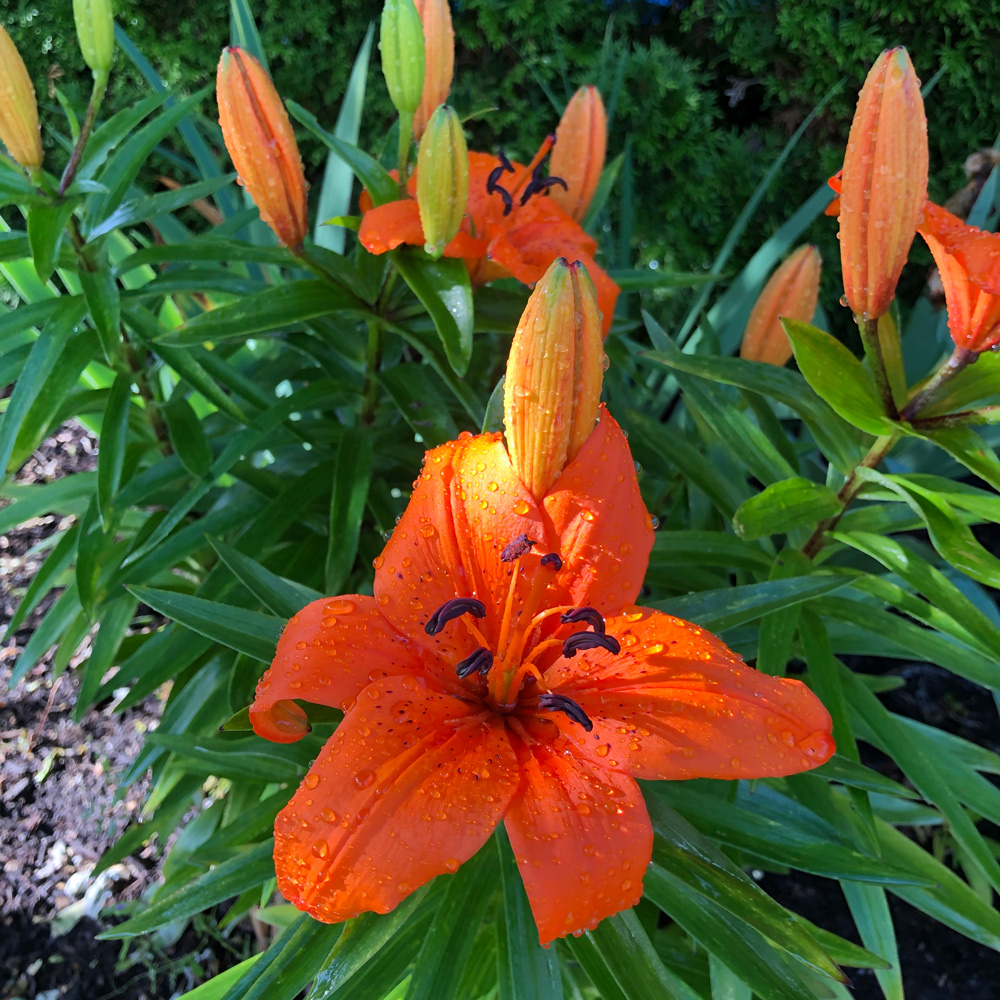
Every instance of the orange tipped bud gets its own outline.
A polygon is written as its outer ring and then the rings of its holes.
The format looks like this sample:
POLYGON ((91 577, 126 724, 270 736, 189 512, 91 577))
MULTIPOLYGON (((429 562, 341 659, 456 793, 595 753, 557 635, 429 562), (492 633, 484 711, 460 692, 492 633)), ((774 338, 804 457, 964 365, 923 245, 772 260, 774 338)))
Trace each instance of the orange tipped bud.
POLYGON ((295 251, 299 248, 308 230, 306 184, 298 148, 288 116, 267 72, 255 58, 243 49, 231 47, 223 51, 217 72, 217 98, 224 141, 239 175, 239 179, 258 207, 261 217, 273 230, 281 243, 295 251))
POLYGON ((821 266, 821 257, 815 246, 804 245, 792 253, 770 278, 754 305, 747 324, 740 350, 740 356, 748 360, 784 366, 792 356, 792 348, 780 321, 781 317, 807 322, 812 319, 817 304, 821 266))
POLYGON ((564 258, 556 258, 535 287, 516 330, 509 355, 504 392, 504 415, 507 444, 513 469, 533 496, 543 498, 566 465, 575 457, 593 430, 598 414, 604 366, 602 327, 594 286, 584 265, 578 261, 569 266, 564 258))
POLYGON ((467 148, 461 124, 455 112, 446 105, 440 105, 431 117, 419 148, 417 170, 417 197, 420 220, 425 240, 425 250, 438 258, 458 232, 467 206, 469 191, 469 173, 467 148))
POLYGON ((260 736, 273 742, 282 743, 296 742, 310 732, 311 728, 305 711, 293 700, 284 699, 276 701, 266 710, 255 712, 251 706, 250 720, 255 732, 260 736))
POLYGON ((454 34, 448 0, 414 0, 422 23, 425 52, 425 70, 422 94, 414 119, 413 130, 415 138, 420 139, 436 107, 446 102, 452 84, 454 67, 454 34))
POLYGON ((840 233, 843 276, 847 303, 859 319, 876 319, 888 310, 927 198, 928 150, 925 113, 918 80, 906 50, 900 47, 882 53, 871 70, 860 93, 843 166, 840 205, 840 233))
POLYGON ((0 136, 11 157, 23 167, 33 170, 41 166, 43 155, 34 88, 24 63, 14 43, 4 28, 0 25, 0 136))
POLYGON ((567 106, 556 130, 556 142, 550 162, 551 175, 565 180, 567 187, 566 191, 554 185, 550 191, 551 196, 576 222, 581 222, 586 214, 601 177, 606 153, 607 118, 602 99, 596 86, 580 87, 567 106))

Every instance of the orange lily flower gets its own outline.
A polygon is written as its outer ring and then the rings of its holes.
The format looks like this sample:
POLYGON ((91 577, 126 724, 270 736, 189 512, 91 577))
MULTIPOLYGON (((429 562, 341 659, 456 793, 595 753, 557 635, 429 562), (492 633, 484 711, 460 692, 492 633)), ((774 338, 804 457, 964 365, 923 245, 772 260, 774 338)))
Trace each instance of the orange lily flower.
POLYGON ((944 208, 927 202, 924 219, 918 229, 932 253, 943 283, 948 311, 949 329, 956 346, 977 354, 1000 344, 1000 234, 988 232, 966 224, 944 208))
POLYGON ((653 841, 650 820, 636 779, 739 778, 786 775, 821 765, 833 752, 830 717, 816 697, 798 681, 759 674, 705 630, 657 611, 635 606, 653 541, 652 521, 644 508, 625 436, 603 407, 596 428, 553 485, 538 499, 519 481, 500 434, 465 435, 428 452, 406 511, 375 565, 374 596, 348 595, 315 601, 291 619, 279 642, 275 660, 258 685, 250 716, 257 734, 280 743, 297 739, 309 729, 295 698, 343 709, 343 720, 276 821, 274 855, 279 888, 290 902, 322 921, 338 922, 364 911, 387 912, 432 877, 456 871, 504 823, 520 869, 542 945, 638 903, 653 841))
MULTIPOLYGON (((555 140, 550 136, 528 166, 484 153, 469 152, 469 195, 467 211, 458 235, 444 248, 443 256, 463 259, 475 286, 510 275, 529 286, 539 280, 556 257, 583 261, 595 286, 605 335, 610 328, 619 287, 593 260, 598 244, 545 191, 554 183, 562 183, 559 179, 542 177, 541 164, 555 140)), ((410 197, 374 207, 366 191, 361 194, 361 209, 364 213, 359 232, 360 243, 373 254, 382 254, 405 244, 422 246, 426 243, 416 199, 416 175, 407 183, 410 197)))

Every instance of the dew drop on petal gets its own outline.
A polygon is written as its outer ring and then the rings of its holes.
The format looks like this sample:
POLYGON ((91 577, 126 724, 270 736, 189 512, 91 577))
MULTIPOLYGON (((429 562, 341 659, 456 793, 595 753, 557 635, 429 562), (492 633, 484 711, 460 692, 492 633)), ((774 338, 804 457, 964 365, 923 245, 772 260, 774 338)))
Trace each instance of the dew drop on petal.
POLYGON ((513 505, 513 509, 515 513, 521 516, 526 515, 529 511, 530 508, 528 503, 523 498, 519 498, 513 505))
POLYGON ((357 772, 354 776, 354 783, 360 790, 368 787, 375 781, 375 775, 372 770, 364 769, 357 772))
POLYGON ((318 785, 320 780, 319 776, 314 773, 308 773, 302 781, 303 786, 308 789, 314 789, 318 785))
POLYGON ((329 851, 328 843, 324 840, 317 840, 312 846, 312 854, 316 857, 322 859, 326 857, 329 851))

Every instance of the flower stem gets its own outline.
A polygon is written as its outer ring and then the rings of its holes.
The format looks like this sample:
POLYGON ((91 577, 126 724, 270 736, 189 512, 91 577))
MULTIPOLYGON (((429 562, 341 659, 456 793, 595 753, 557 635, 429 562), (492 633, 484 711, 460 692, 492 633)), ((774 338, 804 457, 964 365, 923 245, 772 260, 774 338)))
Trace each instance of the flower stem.
POLYGON ((873 319, 858 319, 858 324, 865 352, 868 359, 887 414, 892 419, 896 419, 898 414, 887 372, 880 342, 878 328, 878 318, 873 319))
POLYGON ((58 193, 59 197, 63 197, 75 177, 82 155, 95 121, 97 112, 103 100, 106 91, 108 80, 108 75, 95 76, 91 95, 80 132, 59 184, 58 193))
POLYGON ((928 418, 916 418, 911 421, 914 428, 920 431, 930 431, 955 427, 996 424, 1000 422, 1000 406, 985 406, 981 408, 956 412, 928 418))
POLYGON ((856 474, 859 468, 876 468, 895 444, 899 437, 899 433, 878 437, 860 463, 852 470, 838 494, 837 499, 840 504, 840 510, 835 514, 821 521, 803 547, 802 553, 809 558, 813 558, 823 546, 825 534, 835 527, 863 485, 863 480, 856 474))
POLYGON ((902 420, 911 421, 917 413, 927 405, 943 385, 970 364, 974 363, 979 357, 979 353, 960 347, 956 347, 953 353, 925 384, 906 404, 900 414, 902 420))
POLYGON ((398 170, 398 183, 400 198, 406 198, 407 194, 408 170, 409 157, 414 115, 412 114, 401 113, 399 119, 399 140, 397 166, 398 170))

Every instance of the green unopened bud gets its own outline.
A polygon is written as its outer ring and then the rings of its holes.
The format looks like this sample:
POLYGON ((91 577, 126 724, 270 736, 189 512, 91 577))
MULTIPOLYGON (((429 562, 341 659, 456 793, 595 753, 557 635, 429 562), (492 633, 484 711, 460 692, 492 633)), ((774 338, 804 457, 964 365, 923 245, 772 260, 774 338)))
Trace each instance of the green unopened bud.
POLYGON ((400 115, 413 115, 419 106, 422 94, 425 72, 425 47, 421 18, 412 0, 386 0, 382 11, 379 42, 383 73, 392 103, 400 115))
POLYGON ((85 61, 95 77, 106 79, 109 75, 112 63, 114 46, 114 22, 111 0, 72 0, 79 45, 85 61))
POLYGON ((462 126, 455 111, 442 103, 432 114, 420 143, 417 165, 417 198, 426 251, 437 258, 458 232, 467 207, 469 188, 468 154, 462 126))

